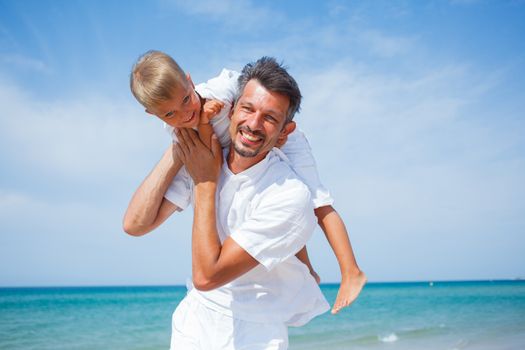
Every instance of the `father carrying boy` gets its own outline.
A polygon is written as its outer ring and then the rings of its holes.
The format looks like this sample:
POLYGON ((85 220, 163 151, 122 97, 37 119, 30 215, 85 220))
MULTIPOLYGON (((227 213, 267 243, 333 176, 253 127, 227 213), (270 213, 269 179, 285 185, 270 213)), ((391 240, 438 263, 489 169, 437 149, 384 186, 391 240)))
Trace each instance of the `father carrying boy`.
POLYGON ((185 166, 174 178, 171 169, 174 165, 173 157, 164 157, 148 179, 165 188, 170 184, 170 200, 177 210, 185 209, 192 199, 194 204, 194 221, 192 235, 192 276, 194 287, 173 313, 171 349, 286 349, 288 345, 287 325, 303 325, 314 317, 328 310, 329 306, 308 269, 295 255, 306 243, 314 230, 316 222, 309 190, 289 166, 273 149, 278 140, 294 130, 295 124, 292 119, 300 104, 301 94, 294 79, 274 59, 263 58, 244 67, 240 81, 240 95, 234 107, 229 130, 231 144, 225 151, 225 161, 222 165, 223 152, 216 137, 212 137, 211 150, 204 145, 194 130, 185 128, 178 130, 179 141, 173 148, 185 166))

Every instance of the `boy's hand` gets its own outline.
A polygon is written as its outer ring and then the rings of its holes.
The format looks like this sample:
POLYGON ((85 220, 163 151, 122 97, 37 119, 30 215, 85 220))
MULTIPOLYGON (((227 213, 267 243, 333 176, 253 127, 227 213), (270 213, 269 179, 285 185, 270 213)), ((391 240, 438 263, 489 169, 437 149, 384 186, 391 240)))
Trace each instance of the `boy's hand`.
POLYGON ((208 100, 204 103, 200 118, 200 124, 208 124, 210 120, 214 118, 221 110, 224 106, 224 103, 218 100, 208 100))

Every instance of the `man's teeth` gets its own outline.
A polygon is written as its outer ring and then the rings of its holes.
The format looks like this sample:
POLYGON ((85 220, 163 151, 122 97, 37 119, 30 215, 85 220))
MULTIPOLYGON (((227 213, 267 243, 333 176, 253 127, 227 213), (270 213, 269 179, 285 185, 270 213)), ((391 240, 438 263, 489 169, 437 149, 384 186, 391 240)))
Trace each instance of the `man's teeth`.
POLYGON ((248 141, 255 142, 260 140, 260 138, 254 135, 251 135, 242 131, 241 132, 242 136, 248 140, 248 141))

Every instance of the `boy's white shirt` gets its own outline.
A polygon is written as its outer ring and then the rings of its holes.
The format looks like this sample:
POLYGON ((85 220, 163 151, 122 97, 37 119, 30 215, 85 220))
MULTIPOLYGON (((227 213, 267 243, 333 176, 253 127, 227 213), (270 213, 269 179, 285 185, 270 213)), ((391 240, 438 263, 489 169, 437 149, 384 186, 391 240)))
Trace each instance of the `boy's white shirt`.
MULTIPOLYGON (((288 141, 280 148, 274 148, 274 151, 284 160, 289 163, 292 168, 300 177, 308 187, 311 193, 313 203, 315 208, 332 205, 334 201, 329 191, 321 182, 319 177, 314 156, 305 134, 298 128, 288 136, 288 141)), ((238 78, 240 73, 226 69, 223 69, 218 76, 196 86, 195 89, 202 98, 209 99, 215 99, 224 103, 224 107, 221 110, 210 122, 223 148, 228 147, 231 141, 229 130, 230 122, 229 115, 234 102, 238 94, 238 78)), ((165 128, 171 136, 174 142, 178 141, 173 127, 165 124, 165 128)))

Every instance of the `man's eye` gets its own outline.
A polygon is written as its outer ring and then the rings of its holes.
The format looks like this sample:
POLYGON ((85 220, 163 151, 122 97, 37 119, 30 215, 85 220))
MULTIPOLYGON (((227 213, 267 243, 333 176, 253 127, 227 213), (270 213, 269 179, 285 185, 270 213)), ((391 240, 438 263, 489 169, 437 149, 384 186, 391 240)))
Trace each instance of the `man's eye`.
POLYGON ((276 123, 277 121, 273 116, 269 115, 266 116, 266 120, 267 120, 272 123, 276 123))

